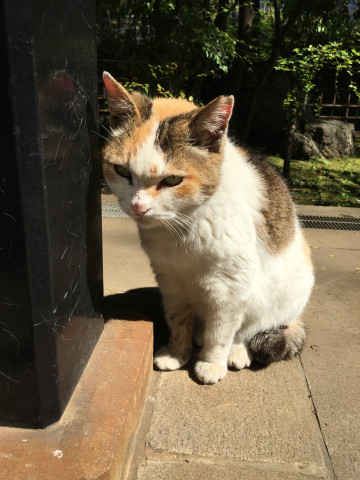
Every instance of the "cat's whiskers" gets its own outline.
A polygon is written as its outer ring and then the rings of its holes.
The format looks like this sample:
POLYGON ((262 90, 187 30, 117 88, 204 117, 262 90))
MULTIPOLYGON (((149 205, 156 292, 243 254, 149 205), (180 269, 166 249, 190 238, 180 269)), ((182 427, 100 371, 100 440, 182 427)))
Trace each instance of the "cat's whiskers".
POLYGON ((163 223, 170 233, 175 235, 179 240, 179 242, 176 242, 175 246, 180 246, 184 251, 184 253, 187 253, 184 242, 184 237, 183 232, 179 230, 179 227, 178 227, 171 222, 175 219, 171 219, 173 220, 164 220, 163 223))
POLYGON ((170 233, 174 234, 180 241, 181 243, 182 238, 179 232, 175 226, 168 220, 163 220, 163 223, 170 233))
POLYGON ((93 130, 89 130, 93 133, 94 133, 105 140, 105 141, 109 142, 111 139, 105 137, 98 132, 93 130))
POLYGON ((175 211, 175 212, 178 216, 182 216, 181 217, 186 219, 191 220, 191 216, 190 218, 187 214, 186 216, 185 214, 178 211, 175 211))
MULTIPOLYGON (((99 121, 98 123, 110 136, 111 137, 120 144, 120 140, 116 135, 114 130, 110 126, 110 130, 106 128, 104 124, 103 124, 99 121)), ((110 139, 103 136, 99 134, 98 135, 102 136, 105 140, 110 141, 110 139)))
POLYGON ((111 134, 114 138, 118 138, 116 134, 114 129, 111 127, 110 126, 110 131, 112 131, 108 133, 112 133, 111 134))
POLYGON ((170 224, 168 220, 163 220, 162 223, 165 227, 170 233, 174 233, 174 229, 171 224, 170 224))
POLYGON ((193 227, 194 222, 194 218, 192 218, 182 213, 175 211, 177 218, 181 219, 182 222, 190 227, 193 227))
POLYGON ((190 227, 189 225, 185 223, 180 219, 176 217, 171 220, 174 222, 178 225, 188 233, 190 233, 189 227, 190 227))
POLYGON ((180 219, 182 222, 190 227, 192 227, 193 223, 193 219, 190 217, 177 211, 174 211, 176 218, 180 219))
POLYGON ((100 126, 110 135, 114 137, 116 137, 105 127, 104 123, 103 125, 100 121, 98 122, 99 126, 100 126))

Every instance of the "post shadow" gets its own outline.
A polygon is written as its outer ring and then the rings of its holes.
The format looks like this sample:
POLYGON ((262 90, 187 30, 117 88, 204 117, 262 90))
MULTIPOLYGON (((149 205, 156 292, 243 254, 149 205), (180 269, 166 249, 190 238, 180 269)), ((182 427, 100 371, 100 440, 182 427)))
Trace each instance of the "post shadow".
POLYGON ((154 338, 154 351, 168 343, 169 331, 165 319, 162 303, 162 297, 159 289, 155 287, 148 287, 129 290, 127 292, 109 295, 104 297, 103 302, 103 308, 105 321, 111 319, 127 320, 130 321, 147 320, 153 322, 154 338))

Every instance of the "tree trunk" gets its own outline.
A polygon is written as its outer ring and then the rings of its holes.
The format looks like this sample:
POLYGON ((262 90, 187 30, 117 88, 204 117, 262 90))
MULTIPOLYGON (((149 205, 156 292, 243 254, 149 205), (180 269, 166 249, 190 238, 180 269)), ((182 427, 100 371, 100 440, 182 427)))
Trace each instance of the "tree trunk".
POLYGON ((275 36, 271 56, 269 60, 262 71, 258 76, 260 79, 256 85, 252 94, 245 127, 242 135, 242 139, 244 142, 247 140, 257 106, 259 95, 273 69, 274 66, 280 53, 283 50, 287 32, 296 24, 310 0, 305 0, 299 1, 293 12, 284 25, 281 25, 280 0, 273 0, 275 27, 275 36))
POLYGON ((293 136, 296 129, 296 122, 297 121, 293 120, 289 122, 289 123, 286 134, 286 144, 284 156, 283 173, 283 177, 284 175, 285 179, 290 180, 290 167, 292 154, 293 136))
MULTIPOLYGON (((238 56, 236 57, 230 74, 229 83, 229 92, 234 96, 236 101, 238 99, 241 91, 242 83, 245 71, 245 63, 244 58, 244 54, 248 53, 248 49, 251 39, 252 26, 255 14, 253 5, 248 3, 247 0, 239 0, 239 7, 238 28, 237 37, 237 44, 236 48, 238 56)), ((233 115, 231 124, 236 138, 239 138, 240 113, 240 109, 236 108, 233 115)))
POLYGON ((218 8, 216 17, 214 21, 215 26, 219 28, 220 30, 225 31, 227 30, 228 10, 227 8, 229 3, 228 0, 219 0, 218 8))
MULTIPOLYGON (((229 5, 228 6, 229 0, 219 0, 216 17, 214 21, 214 25, 222 31, 226 32, 227 28, 228 15, 229 15, 228 9, 229 5)), ((201 90, 205 79, 204 75, 200 77, 195 77, 191 86, 189 90, 189 95, 196 99, 201 97, 201 90)), ((205 12, 210 8, 210 4, 207 0, 204 4, 204 8, 205 12), (208 4, 206 8, 205 3, 208 4)), ((204 70, 207 69, 206 64, 204 70)), ((196 62, 195 63, 199 65, 199 62, 196 62)), ((201 57, 199 54, 199 61, 201 57)))

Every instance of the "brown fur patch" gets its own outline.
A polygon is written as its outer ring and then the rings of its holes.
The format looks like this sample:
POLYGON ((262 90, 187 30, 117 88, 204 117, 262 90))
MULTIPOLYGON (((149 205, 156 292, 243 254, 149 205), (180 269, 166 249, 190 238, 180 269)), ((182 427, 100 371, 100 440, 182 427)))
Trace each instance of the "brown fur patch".
POLYGON ((281 252, 291 241, 294 237, 295 231, 295 213, 290 195, 286 185, 280 175, 265 158, 249 154, 245 157, 254 166, 260 175, 265 189, 265 204, 261 211, 263 218, 262 224, 258 225, 258 230, 266 245, 271 252, 276 253, 281 252))
POLYGON ((250 340, 249 344, 249 348, 252 355, 258 362, 266 364, 283 359, 286 353, 286 340, 284 335, 282 329, 276 329, 269 332, 261 332, 257 334, 250 340))
MULTIPOLYGON (((189 124, 193 116, 194 112, 188 113, 166 119, 160 122, 158 131, 156 141, 165 154, 170 164, 181 171, 186 171, 190 181, 197 183, 200 190, 205 194, 209 196, 213 194, 220 180, 220 169, 222 162, 222 151, 216 152, 211 152, 203 148, 194 146, 190 135, 189 124)), ((191 188, 187 181, 177 190, 185 195, 191 194, 191 188)), ((194 192, 194 183, 192 189, 194 192)))
POLYGON ((167 320, 170 330, 169 348, 174 353, 182 358, 187 358, 190 356, 192 349, 192 336, 194 316, 192 311, 185 307, 173 313, 167 320))
POLYGON ((138 110, 142 121, 144 121, 148 120, 151 116, 152 112, 152 107, 153 105, 151 99, 137 92, 132 92, 131 97, 137 107, 138 110))
POLYGON ((306 334, 302 322, 298 320, 293 322, 288 326, 283 326, 273 330, 265 332, 260 332, 251 339, 249 343, 249 348, 253 356, 258 362, 267 364, 274 361, 278 361, 284 359, 289 359, 293 357, 302 350, 305 340, 306 334))

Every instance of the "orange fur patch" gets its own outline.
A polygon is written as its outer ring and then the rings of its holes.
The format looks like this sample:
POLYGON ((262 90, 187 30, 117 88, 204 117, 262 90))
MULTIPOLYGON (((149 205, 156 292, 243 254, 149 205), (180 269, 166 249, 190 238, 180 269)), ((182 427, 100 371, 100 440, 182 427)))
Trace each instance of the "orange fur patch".
POLYGON ((165 119, 170 117, 179 115, 183 113, 186 113, 197 108, 194 104, 188 101, 180 99, 157 98, 153 102, 153 115, 156 121, 160 122, 165 119))
POLYGON ((149 197, 154 198, 155 198, 160 194, 160 190, 162 189, 157 188, 157 184, 156 186, 153 186, 146 189, 146 193, 149 197))
POLYGON ((303 241, 302 246, 302 250, 305 256, 307 262, 310 267, 313 268, 311 256, 311 251, 309 246, 305 238, 303 236, 302 241, 303 241))
POLYGON ((237 146, 236 148, 237 150, 244 158, 248 156, 249 150, 244 148, 240 146, 237 146))
POLYGON ((183 182, 176 187, 174 187, 174 195, 178 197, 187 197, 192 196, 197 193, 200 189, 201 185, 201 179, 197 172, 193 169, 188 169, 188 174, 185 178, 183 182))
POLYGON ((152 132, 154 128, 155 120, 151 119, 143 123, 139 126, 135 128, 131 136, 123 141, 123 147, 127 153, 128 159, 136 155, 138 148, 142 146, 145 142, 147 138, 152 132))

